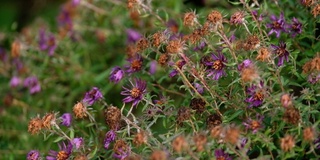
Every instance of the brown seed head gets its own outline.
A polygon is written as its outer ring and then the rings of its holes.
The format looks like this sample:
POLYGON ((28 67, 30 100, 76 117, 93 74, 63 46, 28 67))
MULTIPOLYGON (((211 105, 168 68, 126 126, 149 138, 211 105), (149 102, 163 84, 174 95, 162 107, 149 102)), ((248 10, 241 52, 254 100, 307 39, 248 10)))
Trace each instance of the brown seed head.
POLYGON ((149 47, 149 43, 147 39, 146 38, 142 38, 138 40, 137 45, 138 51, 140 52, 144 50, 149 47))
POLYGON ((283 138, 281 138, 280 142, 281 142, 280 146, 282 150, 286 152, 291 150, 295 145, 295 141, 293 136, 289 135, 287 135, 283 138))
POLYGON ((162 33, 160 32, 158 32, 152 35, 152 41, 153 39, 152 45, 155 47, 157 47, 161 44, 164 39, 164 37, 162 33))
POLYGON ((40 117, 36 117, 34 118, 29 121, 28 128, 28 132, 32 134, 32 135, 37 134, 39 133, 42 128, 43 124, 42 126, 42 119, 38 118, 40 117))
POLYGON ((318 56, 314 58, 306 63, 303 67, 303 73, 309 73, 315 71, 320 71, 320 56, 319 58, 318 56))
POLYGON ((259 79, 259 75, 257 71, 255 66, 251 66, 246 68, 245 68, 241 70, 241 80, 244 82, 252 82, 254 80, 259 79))
POLYGON ((267 48, 264 47, 260 48, 258 52, 258 56, 256 58, 257 60, 265 62, 263 61, 269 61, 271 56, 271 53, 269 49, 267 48))
POLYGON ((193 140, 195 144, 197 151, 200 152, 204 150, 205 148, 205 144, 207 143, 207 139, 206 135, 202 134, 196 134, 193 138, 193 140))
POLYGON ((140 132, 136 134, 134 140, 133 138, 133 143, 137 146, 139 146, 143 144, 146 144, 147 142, 147 138, 144 132, 142 131, 140 131, 140 132))
POLYGON ((315 19, 320 13, 320 4, 318 4, 312 9, 311 13, 314 15, 315 19))
POLYGON ((191 44, 195 44, 200 41, 200 39, 204 36, 201 34, 203 34, 201 29, 195 29, 192 34, 188 36, 188 40, 190 40, 191 44))
POLYGON ((128 0, 127 3, 127 8, 131 10, 132 9, 137 5, 137 0, 128 0))
POLYGON ((315 139, 315 131, 312 127, 308 127, 304 129, 303 132, 303 140, 309 142, 313 142, 315 139))
POLYGON ((231 17, 230 20, 230 24, 234 25, 241 24, 243 23, 244 19, 244 12, 238 11, 239 12, 235 12, 231 17))
POLYGON ((119 155, 121 155, 125 152, 126 153, 130 151, 128 150, 130 150, 125 141, 121 140, 117 140, 114 145, 113 151, 115 151, 113 152, 119 155))
POLYGON ((73 159, 76 160, 88 160, 87 156, 83 155, 78 155, 73 159))
POLYGON ((118 127, 121 119, 121 113, 120 109, 116 108, 118 107, 110 106, 112 107, 108 107, 105 111, 105 115, 104 113, 105 119, 106 124, 111 128, 109 129, 116 130, 117 130, 118 127))
POLYGON ((215 24, 219 22, 221 23, 222 21, 222 15, 219 11, 213 10, 207 17, 207 21, 211 23, 215 24))
POLYGON ((169 55, 167 54, 161 54, 158 59, 158 63, 162 66, 166 65, 169 59, 169 55))
POLYGON ((85 112, 87 112, 87 108, 84 106, 82 102, 78 102, 78 103, 74 105, 73 110, 73 112, 76 118, 80 118, 81 119, 85 117, 87 117, 87 113, 85 112))
POLYGON ((212 114, 210 115, 209 115, 206 121, 207 125, 207 129, 211 130, 215 127, 220 125, 222 122, 221 116, 217 114, 212 114))
POLYGON ((42 122, 43 128, 45 128, 49 130, 51 129, 51 125, 55 123, 56 117, 54 113, 47 113, 44 117, 43 115, 42 122))
POLYGON ((289 94, 286 94, 282 95, 280 100, 283 107, 287 107, 285 108, 292 106, 292 102, 291 98, 289 94))
POLYGON ((193 26, 195 21, 197 20, 197 18, 194 12, 188 12, 184 14, 184 19, 183 24, 186 26, 193 26))
POLYGON ((183 42, 181 40, 177 39, 169 41, 168 45, 166 47, 166 51, 171 54, 180 53, 183 51, 183 42))
POLYGON ((223 129, 221 125, 217 125, 219 126, 214 126, 210 131, 211 138, 212 137, 216 139, 220 138, 221 137, 222 129, 223 129))
POLYGON ((11 46, 11 56, 14 58, 16 58, 20 56, 21 45, 19 41, 17 40, 13 42, 11 46))
POLYGON ((247 51, 256 49, 257 48, 260 46, 260 41, 258 36, 256 35, 252 35, 248 37, 242 45, 242 48, 247 51))
POLYGON ((177 122, 180 126, 181 125, 183 121, 190 119, 191 113, 191 109, 186 107, 181 107, 180 109, 179 107, 177 118, 177 122))
POLYGON ((313 0, 303 0, 301 1, 303 5, 309 7, 313 4, 313 0))
POLYGON ((158 150, 156 151, 155 151, 151 154, 150 159, 151 160, 167 160, 167 156, 166 152, 158 150))
POLYGON ((240 131, 237 127, 233 126, 230 126, 224 129, 224 141, 228 143, 230 143, 234 145, 237 144, 238 141, 240 136, 240 131))
POLYGON ((14 101, 14 97, 10 94, 6 94, 3 98, 3 104, 5 104, 5 106, 11 106, 14 101))
POLYGON ((179 135, 181 136, 179 136, 173 140, 172 145, 174 151, 178 153, 180 153, 189 146, 188 145, 188 144, 183 136, 179 135))
POLYGON ((294 124, 298 124, 298 123, 300 119, 300 115, 299 110, 292 106, 293 107, 290 107, 286 108, 285 112, 283 116, 283 119, 288 123, 294 124))
POLYGON ((200 114, 204 112, 206 108, 205 107, 206 103, 203 99, 199 98, 193 98, 190 103, 191 108, 194 110, 196 110, 196 113, 200 113, 200 114))
POLYGON ((135 45, 131 44, 132 45, 128 45, 126 48, 126 56, 127 54, 128 58, 132 58, 132 57, 136 56, 136 55, 138 51, 138 49, 135 45))

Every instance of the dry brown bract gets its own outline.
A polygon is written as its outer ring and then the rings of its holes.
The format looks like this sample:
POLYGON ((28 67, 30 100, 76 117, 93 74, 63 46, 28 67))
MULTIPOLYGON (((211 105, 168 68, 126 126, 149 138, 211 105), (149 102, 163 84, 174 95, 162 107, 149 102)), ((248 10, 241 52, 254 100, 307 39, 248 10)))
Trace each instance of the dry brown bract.
POLYGON ((73 109, 73 113, 74 113, 76 118, 78 118, 83 119, 81 118, 87 117, 87 112, 86 114, 87 108, 82 104, 84 103, 79 102, 75 105, 74 105, 73 109))
POLYGON ((208 21, 214 24, 219 23, 223 22, 222 21, 222 15, 219 11, 213 10, 207 17, 207 21, 208 21))
POLYGON ((313 14, 315 18, 320 14, 320 4, 318 4, 313 8, 311 13, 313 14))
POLYGON ((308 127, 304 129, 303 132, 303 140, 309 142, 313 142, 315 139, 315 132, 313 128, 312 127, 308 127))
POLYGON ((54 123, 55 123, 56 118, 54 113, 49 113, 45 115, 42 119, 42 123, 43 127, 47 129, 51 129, 51 125, 54 123))
POLYGON ((110 127, 111 130, 118 130, 116 129, 120 126, 119 125, 121 118, 121 113, 120 109, 116 108, 118 107, 110 106, 112 107, 108 107, 105 111, 104 116, 105 116, 105 120, 106 124, 110 127))
POLYGON ((32 135, 37 134, 39 133, 42 128, 43 124, 42 126, 42 120, 38 117, 36 117, 34 118, 29 121, 28 128, 28 132, 32 134, 32 135))
POLYGON ((260 48, 258 52, 258 56, 256 58, 257 60, 265 62, 266 61, 270 61, 271 53, 269 49, 264 47, 260 48))
POLYGON ((282 150, 286 152, 291 150, 295 145, 295 141, 293 136, 289 135, 287 135, 283 138, 281 138, 281 142, 280 146, 282 150))
POLYGON ((147 138, 144 132, 142 131, 140 131, 140 132, 136 134, 134 139, 133 142, 136 146, 140 146, 140 145, 148 143, 147 142, 147 138))
POLYGON ((298 123, 300 119, 300 115, 299 110, 292 106, 293 107, 286 108, 286 110, 283 116, 283 119, 287 122, 293 124, 298 124, 298 123))
POLYGON ((151 160, 167 160, 167 156, 166 152, 158 150, 159 151, 154 151, 151 156, 150 159, 151 160))
POLYGON ((320 71, 320 56, 319 58, 318 56, 314 58, 306 63, 303 67, 303 73, 309 73, 315 71, 320 71))
POLYGON ((188 12, 184 14, 184 18, 183 23, 185 26, 193 26, 196 20, 196 16, 194 12, 188 12))
POLYGON ((181 153, 182 151, 188 147, 188 144, 183 136, 178 136, 177 139, 176 137, 172 143, 173 150, 177 152, 177 153, 181 153))
POLYGON ((205 146, 206 142, 207 144, 207 139, 206 135, 202 134, 196 134, 193 138, 197 151, 200 152, 204 150, 205 146))

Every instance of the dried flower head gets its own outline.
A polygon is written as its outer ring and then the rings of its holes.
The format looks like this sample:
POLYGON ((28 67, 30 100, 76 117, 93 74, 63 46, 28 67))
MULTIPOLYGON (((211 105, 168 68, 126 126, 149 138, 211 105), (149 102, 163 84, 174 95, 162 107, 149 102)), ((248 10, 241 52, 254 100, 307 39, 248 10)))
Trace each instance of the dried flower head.
POLYGON ((240 11, 235 12, 231 17, 230 20, 230 24, 235 25, 242 24, 244 20, 244 16, 245 16, 244 12, 240 11))
POLYGON ((308 127, 304 129, 303 132, 303 140, 309 142, 311 142, 315 140, 316 136, 316 135, 315 131, 313 127, 308 127))
POLYGON ((315 57, 311 60, 304 64, 303 69, 303 73, 308 73, 316 71, 320 71, 320 57, 318 56, 315 57))
POLYGON ((178 111, 177 120, 177 124, 181 125, 183 121, 190 119, 191 115, 191 109, 186 107, 180 107, 178 111))
POLYGON ((209 21, 209 22, 214 24, 219 23, 223 22, 222 21, 222 17, 223 18, 221 13, 219 11, 213 10, 207 17, 207 21, 209 21))
POLYGON ((89 160, 87 156, 85 155, 76 155, 74 159, 75 160, 89 160))
POLYGON ((85 112, 87 112, 87 108, 84 106, 82 102, 78 102, 78 103, 74 105, 73 109, 73 113, 74 113, 76 118, 80 118, 81 119, 85 117, 87 117, 87 113, 85 112))
POLYGON ((310 7, 313 3, 314 0, 301 0, 301 3, 305 6, 310 7))
POLYGON ((136 45, 137 45, 138 52, 140 52, 144 50, 149 47, 149 43, 147 39, 143 37, 139 39, 136 45))
POLYGON ((162 66, 166 65, 169 59, 169 55, 167 54, 161 54, 158 59, 158 63, 162 66))
POLYGON ((206 121, 207 127, 207 129, 211 130, 215 127, 220 125, 222 123, 222 119, 220 115, 216 114, 213 114, 209 115, 206 121))
POLYGON ((135 136, 133 140, 133 142, 136 146, 140 146, 140 145, 148 143, 147 142, 147 138, 144 131, 139 131, 141 132, 138 132, 135 136))
POLYGON ((292 106, 292 99, 290 95, 288 94, 283 94, 281 97, 280 101, 281 101, 282 106, 286 108, 292 106))
POLYGON ((121 112, 119 108, 112 106, 110 107, 109 107, 105 110, 104 115, 106 124, 110 127, 111 130, 118 130, 116 129, 120 126, 119 125, 121 118, 121 112))
POLYGON ((165 151, 157 150, 153 152, 150 157, 150 160, 167 160, 167 153, 165 151))
POLYGON ((237 144, 238 141, 240 137, 240 129, 239 131, 238 127, 236 127, 232 125, 230 126, 228 126, 224 128, 223 135, 224 141, 226 142, 234 145, 237 144))
POLYGON ((320 16, 320 4, 316 4, 318 5, 314 6, 311 12, 314 16, 316 18, 319 14, 320 16))
POLYGON ((55 113, 51 112, 53 113, 47 113, 44 117, 43 115, 42 122, 43 128, 45 128, 49 130, 50 130, 52 125, 56 123, 55 120, 56 122, 56 117, 55 113))
POLYGON ((182 53, 184 49, 184 42, 179 39, 175 39, 170 41, 169 40, 167 47, 166 45, 166 49, 167 53, 173 54, 182 53))
POLYGON ((164 40, 165 37, 164 36, 162 32, 158 32, 152 35, 152 45, 155 47, 161 46, 160 45, 164 40))
POLYGON ((21 46, 20 42, 17 40, 16 40, 12 43, 11 48, 11 56, 14 58, 16 58, 20 56, 21 46))
POLYGON ((174 151, 178 153, 180 153, 185 149, 188 147, 188 143, 182 135, 181 135, 177 137, 173 140, 172 145, 174 151))
POLYGON ((126 54, 128 58, 129 59, 133 58, 135 55, 136 57, 136 55, 138 51, 137 47, 135 46, 137 45, 130 44, 128 46, 127 44, 126 50, 126 54))
POLYGON ((127 3, 127 8, 131 10, 132 9, 137 5, 138 5, 138 0, 128 0, 127 3))
POLYGON ((287 135, 283 138, 281 138, 280 142, 280 146, 282 150, 286 152, 291 150, 295 145, 295 141, 293 136, 289 135, 287 135))
POLYGON ((199 133, 201 134, 196 134, 194 135, 193 140, 195 144, 197 151, 200 152, 204 150, 205 149, 205 145, 207 142, 207 138, 205 134, 199 133))
POLYGON ((264 47, 263 47, 258 50, 258 54, 256 58, 256 60, 263 61, 263 62, 268 61, 270 61, 271 53, 271 52, 268 48, 264 47))
POLYGON ((251 129, 253 133, 255 133, 260 129, 262 128, 262 121, 264 117, 262 115, 258 114, 257 113, 256 119, 252 119, 250 118, 245 122, 243 123, 246 128, 247 129, 251 129))
POLYGON ((123 160, 124 159, 130 155, 131 151, 130 147, 124 142, 126 141, 121 140, 117 140, 114 146, 113 150, 114 152, 113 157, 123 160))
POLYGON ((252 35, 250 36, 243 42, 242 47, 243 49, 247 51, 257 49, 260 45, 260 40, 258 36, 256 35, 252 35))
POLYGON ((287 122, 293 124, 298 124, 298 123, 300 119, 300 114, 299 110, 292 106, 293 107, 290 107, 286 108, 285 112, 283 116, 283 119, 287 122))
POLYGON ((256 80, 260 78, 260 77, 257 70, 255 66, 252 62, 251 60, 247 59, 242 62, 242 63, 238 65, 238 69, 240 72, 241 76, 241 80, 244 82, 253 82, 251 81, 256 80))
POLYGON ((196 110, 197 113, 202 113, 204 112, 206 108, 205 107, 206 103, 203 99, 199 98, 193 98, 190 103, 191 108, 194 110, 196 110))
POLYGON ((193 26, 196 21, 197 21, 197 17, 195 13, 196 12, 188 12, 184 14, 183 24, 186 26, 193 26))
POLYGON ((216 139, 220 138, 222 133, 223 129, 221 125, 217 125, 219 126, 214 126, 210 131, 211 138, 212 137, 216 139))

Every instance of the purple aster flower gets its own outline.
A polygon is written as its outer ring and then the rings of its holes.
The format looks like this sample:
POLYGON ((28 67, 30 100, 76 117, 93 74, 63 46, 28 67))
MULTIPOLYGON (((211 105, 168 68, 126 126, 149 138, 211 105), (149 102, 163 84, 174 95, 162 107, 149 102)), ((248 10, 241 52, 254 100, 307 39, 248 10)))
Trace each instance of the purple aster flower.
POLYGON ((59 146, 59 151, 50 150, 49 152, 49 156, 46 156, 46 160, 66 160, 70 157, 72 150, 73 147, 71 143, 69 142, 68 141, 67 145, 63 142, 58 144, 59 146))
POLYGON ((201 43, 197 46, 193 48, 195 49, 192 50, 196 51, 200 51, 204 49, 207 45, 203 40, 202 42, 199 42, 201 43))
POLYGON ((134 103, 131 105, 135 106, 142 100, 143 96, 146 92, 146 81, 144 81, 140 79, 135 79, 135 83, 133 83, 130 81, 132 87, 131 88, 131 89, 124 87, 123 86, 124 91, 121 92, 121 95, 123 95, 127 97, 123 99, 123 102, 127 103, 132 102, 134 103))
POLYGON ((14 58, 12 61, 13 65, 17 68, 15 69, 20 72, 21 71, 23 71, 24 67, 24 65, 20 59, 18 58, 14 58))
POLYGON ((29 88, 29 90, 30 94, 34 94, 39 92, 41 91, 41 87, 39 82, 38 81, 37 77, 33 76, 29 77, 24 80, 24 86, 28 88, 29 88))
POLYGON ((79 149, 83 144, 83 138, 79 137, 81 138, 73 138, 72 141, 72 145, 75 146, 76 149, 79 149))
POLYGON ((290 32, 292 37, 295 37, 296 35, 301 33, 302 31, 302 23, 299 22, 297 18, 296 20, 295 16, 292 20, 292 23, 293 24, 289 25, 290 32))
POLYGON ((316 84, 320 79, 320 74, 311 73, 308 77, 308 82, 312 84, 316 84))
POLYGON ((216 80, 220 79, 221 77, 226 75, 226 72, 224 70, 225 66, 226 68, 225 63, 228 61, 222 53, 218 53, 218 55, 214 54, 211 54, 211 59, 209 58, 207 59, 202 62, 207 68, 207 72, 209 72, 208 77, 212 76, 213 79, 216 80))
POLYGON ((245 100, 248 104, 249 102, 249 108, 253 107, 257 107, 261 105, 262 105, 264 98, 264 93, 262 87, 263 89, 263 83, 261 80, 260 85, 260 86, 253 85, 250 87, 248 87, 246 93, 250 96, 245 100))
POLYGON ((166 24, 167 28, 169 28, 171 32, 176 33, 178 32, 179 28, 178 24, 175 20, 171 19, 167 22, 167 26, 166 24))
POLYGON ((73 7, 74 6, 78 6, 80 4, 80 0, 72 0, 73 7))
POLYGON ((111 82, 118 83, 124 76, 124 71, 119 67, 117 66, 113 68, 110 74, 109 79, 111 82))
MULTIPOLYGON (((178 60, 175 64, 179 69, 183 69, 182 68, 186 63, 186 61, 182 60, 178 60)), ((178 70, 175 69, 173 70, 169 73, 169 77, 171 78, 175 76, 179 73, 178 70)))
POLYGON ((271 28, 271 29, 268 34, 269 35, 273 34, 271 33, 276 33, 276 37, 278 38, 279 37, 281 32, 286 32, 285 28, 285 24, 284 15, 285 14, 281 13, 279 18, 278 18, 274 15, 271 16, 270 19, 272 22, 272 23, 265 25, 268 27, 266 28, 271 28))
POLYGON ((84 104, 85 103, 89 106, 93 105, 95 102, 103 98, 103 96, 99 89, 97 87, 93 87, 90 91, 86 93, 84 99, 82 100, 84 104))
POLYGON ((113 153, 113 157, 118 159, 123 160, 130 155, 131 150, 129 146, 119 145, 116 150, 114 154, 113 153))
POLYGON ((139 32, 133 29, 128 29, 126 30, 127 36, 127 42, 130 43, 136 43, 142 36, 139 32))
POLYGON ((14 88, 20 85, 21 83, 21 79, 19 77, 15 76, 13 76, 10 81, 10 87, 14 88))
POLYGON ((318 149, 319 151, 320 147, 320 137, 318 138, 317 138, 314 142, 316 149, 318 149))
POLYGON ((56 44, 56 40, 53 34, 46 35, 46 33, 44 29, 42 29, 44 28, 40 29, 39 34, 39 46, 40 50, 45 51, 47 51, 49 56, 52 56, 53 55, 55 50, 57 46, 56 44))
POLYGON ((27 155, 27 160, 39 160, 40 158, 40 154, 38 150, 31 150, 27 155))
POLYGON ((248 139, 247 138, 243 138, 241 139, 240 148, 243 149, 244 148, 248 141, 248 139))
POLYGON ((239 64, 237 68, 239 70, 237 71, 242 71, 242 69, 247 68, 251 66, 253 65, 251 64, 253 64, 251 60, 247 59, 245 60, 240 64, 239 64))
POLYGON ((111 130, 107 132, 105 136, 104 143, 104 148, 107 149, 109 148, 110 143, 114 141, 116 139, 116 135, 115 131, 111 130))
POLYGON ((262 21, 265 16, 264 14, 260 14, 258 18, 258 14, 257 10, 252 11, 251 13, 258 21, 262 21))
POLYGON ((232 158, 226 153, 221 149, 217 149, 216 151, 215 149, 215 156, 217 160, 232 160, 232 158))
POLYGON ((5 51, 1 46, 0 48, 0 59, 3 63, 4 62, 6 61, 8 57, 5 51))
POLYGON ((142 59, 141 55, 137 54, 135 56, 131 57, 127 60, 130 64, 131 65, 128 65, 124 68, 126 68, 126 73, 130 73, 129 74, 140 71, 142 68, 143 59, 142 59))
POLYGON ((278 46, 271 44, 271 48, 272 47, 275 54, 277 54, 278 58, 279 58, 278 63, 277 65, 280 66, 282 66, 284 61, 284 58, 287 62, 289 61, 288 56, 289 58, 289 53, 286 49, 286 42, 285 44, 282 40, 279 44, 279 46, 278 46))
POLYGON ((61 117, 62 121, 61 124, 67 127, 70 127, 72 119, 72 115, 69 113, 64 113, 61 117))
POLYGON ((203 94, 204 90, 204 88, 201 84, 197 83, 193 83, 193 85, 199 94, 203 94))
POLYGON ((157 69, 157 61, 153 60, 155 61, 151 61, 150 66, 149 73, 153 75, 153 73, 154 75, 157 69))
POLYGON ((250 129, 252 130, 254 134, 261 128, 263 127, 262 125, 262 121, 264 117, 262 115, 258 114, 257 113, 256 120, 254 120, 250 118, 245 122, 242 124, 247 128, 245 129, 250 129))

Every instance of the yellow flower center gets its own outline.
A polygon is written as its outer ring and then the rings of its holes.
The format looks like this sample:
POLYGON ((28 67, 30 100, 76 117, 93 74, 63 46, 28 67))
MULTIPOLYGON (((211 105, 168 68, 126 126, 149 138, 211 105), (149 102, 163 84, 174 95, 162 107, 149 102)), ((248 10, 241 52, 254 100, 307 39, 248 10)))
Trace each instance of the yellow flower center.
POLYGON ((141 92, 138 88, 133 88, 131 91, 131 96, 134 98, 136 98, 140 96, 141 92))
POLYGON ((221 60, 218 60, 214 61, 214 63, 212 67, 213 69, 217 70, 221 70, 223 66, 223 64, 221 60))

